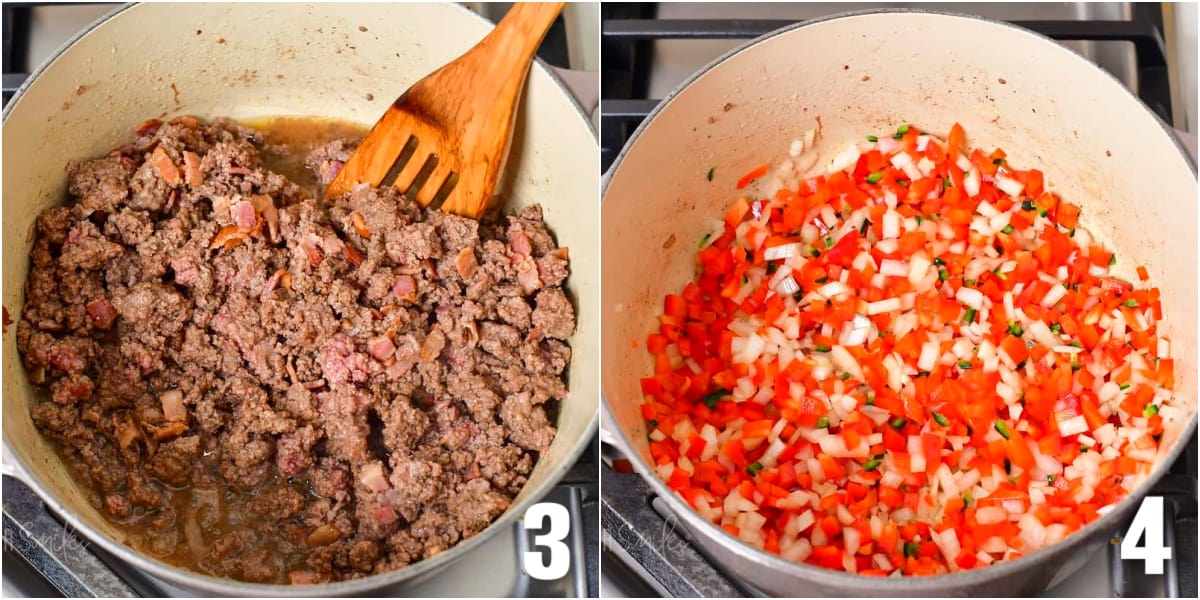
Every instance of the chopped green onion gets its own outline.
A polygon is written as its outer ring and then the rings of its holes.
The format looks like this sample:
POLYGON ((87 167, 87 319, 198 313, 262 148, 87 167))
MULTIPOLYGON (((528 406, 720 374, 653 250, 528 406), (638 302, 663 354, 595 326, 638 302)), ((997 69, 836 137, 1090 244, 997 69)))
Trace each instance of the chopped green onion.
POLYGON ((1012 470, 1012 464, 1009 458, 1005 457, 1003 462, 1004 468, 1006 474, 1011 474, 1012 470))
POLYGON ((1131 384, 1127 383, 1123 384, 1120 384, 1119 389, 1123 391, 1129 389, 1131 386, 1131 384))
POLYGON ((1014 230, 1014 229, 1011 225, 1007 225, 1002 229, 1002 233, 1009 234, 1011 234, 1014 230))
POLYGON ((949 426, 949 420, 943 415, 937 412, 933 412, 932 415, 934 419, 939 425, 944 426, 949 426))
POLYGON ((1007 275, 1002 272, 1001 272, 998 267, 997 269, 993 271, 993 275, 994 275, 1001 280, 1005 280, 1007 279, 1007 275))
POLYGON ((878 137, 874 135, 866 135, 866 140, 870 142, 876 142, 878 141, 878 137))
POLYGON ((996 420, 994 426, 997 432, 1005 439, 1011 439, 1011 432, 1008 426, 1004 421, 1000 420, 996 420))
POLYGON ((860 236, 866 236, 868 229, 871 225, 870 221, 865 218, 859 228, 859 232, 860 236))
POLYGON ((1111 266, 1115 265, 1117 261, 1115 254, 1110 257, 1110 259, 1107 265, 1111 266))
POLYGON ((1031 200, 1026 200, 1022 202, 1022 210, 1030 211, 1036 210, 1036 206, 1031 200))
POLYGON ((818 418, 816 424, 816 428, 821 429, 827 429, 830 424, 828 418, 824 416, 818 418))
POLYGON ((1157 406, 1153 404, 1148 404, 1145 408, 1143 412, 1144 416, 1148 418, 1158 414, 1159 410, 1157 406))
POLYGON ((907 419, 900 417, 896 417, 890 421, 890 425, 895 429, 900 429, 904 427, 907 423, 907 419))
POLYGON ((936 266, 943 266, 946 264, 944 260, 939 257, 935 257, 933 260, 933 264, 936 266))
POLYGON ((1067 345, 1078 348, 1083 348, 1083 344, 1081 342, 1077 341, 1072 341, 1067 345))
MULTIPOLYGON (((901 186, 902 187, 908 187, 910 181, 906 180, 897 180, 897 184, 901 186)), ((920 217, 917 218, 920 219, 920 217)))
POLYGON ((653 420, 648 421, 648 426, 652 429, 657 428, 659 424, 657 420, 651 419, 653 420))
POLYGON ((825 353, 830 352, 830 347, 825 345, 817 345, 815 349, 816 353, 817 352, 825 353))
POLYGON ((908 132, 910 128, 908 124, 903 124, 898 128, 896 133, 892 137, 896 140, 902 139, 907 132, 908 132))
POLYGON ((862 468, 867 471, 872 471, 878 467, 881 463, 881 459, 873 458, 872 459, 863 464, 862 468))
POLYGON ((703 403, 710 408, 715 408, 718 401, 723 397, 731 394, 730 391, 723 388, 719 388, 702 398, 703 403))
POLYGON ((811 254, 814 258, 818 258, 821 256, 821 252, 816 248, 815 247, 811 249, 811 254))
POLYGON ((756 475, 760 471, 763 469, 763 465, 759 462, 755 462, 747 466, 746 471, 752 476, 756 475))
POLYGON ((998 158, 993 160, 993 164, 996 165, 1000 165, 1004 164, 1005 160, 1006 159, 1000 158, 998 158))
POLYGON ((828 281, 828 277, 826 275, 815 280, 814 279, 815 283, 822 284, 827 282, 828 281))
POLYGON ((972 287, 976 284, 976 280, 974 279, 964 279, 963 284, 966 287, 972 287))
POLYGON ((878 183, 881 179, 883 175, 883 171, 877 171, 869 174, 866 178, 866 183, 874 184, 878 183))
POLYGON ((948 279, 950 275, 948 271, 945 267, 941 267, 938 271, 939 275, 939 280, 944 282, 948 279))
POLYGON ((964 323, 973 323, 975 319, 977 311, 973 308, 968 308, 964 317, 964 323))
POLYGON ((1136 299, 1130 299, 1122 303, 1122 305, 1127 307, 1134 308, 1138 307, 1139 305, 1136 299))
POLYGON ((951 180, 949 178, 945 178, 943 179, 942 180, 942 189, 945 190, 952 186, 951 180))
POLYGON ((845 381, 846 380, 847 380, 851 377, 850 373, 846 372, 843 372, 840 376, 841 380, 845 381))
POLYGON ((703 248, 706 246, 712 235, 711 233, 708 233, 703 236, 698 247, 703 248))
POLYGON ((868 391, 866 399, 866 405, 871 406, 875 406, 875 395, 873 391, 868 391))
POLYGON ((918 225, 922 224, 924 219, 922 215, 916 215, 915 218, 918 225))
POLYGON ((1050 325, 1050 331, 1055 334, 1060 334, 1062 330, 1061 324, 1056 322, 1050 325))
POLYGON ((918 555, 918 543, 911 541, 907 541, 904 545, 903 550, 905 557, 914 558, 918 555))
POLYGON ((962 360, 957 363, 957 366, 961 369, 968 370, 972 368, 972 363, 968 360, 962 360))
POLYGON ((1039 212, 1039 216, 1043 217, 1043 218, 1047 217, 1048 213, 1049 212, 1045 209, 1040 209, 1039 212))
POLYGON ((1049 484, 1053 484, 1055 479, 1055 475, 1054 474, 1051 474, 1047 475, 1047 483, 1049 484))
POLYGON ((969 505, 972 501, 973 500, 973 496, 969 490, 964 494, 963 499, 965 505, 969 505))
POLYGON ((1015 321, 1010 319, 1008 322, 1008 332, 1012 335, 1019 337, 1023 335, 1024 331, 1021 325, 1015 321))
POLYGON ((715 165, 714 167, 710 167, 710 168, 707 172, 707 180, 711 182, 713 179, 714 174, 715 170, 715 165))
POLYGON ((824 241, 825 241, 826 247, 831 247, 834 245, 834 241, 832 237, 826 237, 824 241))

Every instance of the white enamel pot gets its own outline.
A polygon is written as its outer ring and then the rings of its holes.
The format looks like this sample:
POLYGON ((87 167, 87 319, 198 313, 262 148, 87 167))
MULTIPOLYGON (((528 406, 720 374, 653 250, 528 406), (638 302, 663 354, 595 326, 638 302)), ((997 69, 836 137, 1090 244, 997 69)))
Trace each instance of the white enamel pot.
MULTIPOLYGON (((8 315, 19 316, 35 217, 43 209, 65 201, 67 163, 99 156, 128 139, 135 127, 146 118, 190 114, 205 117, 323 116, 371 125, 400 93, 423 76, 469 49, 492 27, 485 20, 456 4, 265 4, 154 4, 124 6, 86 29, 33 74, 5 109, 3 127, 3 226, 4 230, 3 303, 8 315)), ((538 202, 560 244, 571 249, 570 291, 578 308, 578 330, 571 341, 573 359, 569 374, 570 394, 559 409, 557 438, 537 463, 525 487, 505 513, 485 531, 432 558, 395 571, 351 581, 308 586, 260 585, 215 578, 166 564, 126 546, 123 533, 86 501, 64 466, 28 416, 34 395, 17 354, 14 325, 3 333, 3 430, 6 471, 22 479, 77 532, 112 554, 155 577, 196 593, 242 596, 317 595, 365 595, 412 585, 470 552, 492 534, 509 525, 554 485, 587 447, 598 421, 599 277, 597 142, 588 119, 552 72, 540 62, 531 71, 518 117, 510 158, 500 188, 507 210, 538 202)))
POLYGON ((852 13, 797 24, 760 37, 706 66, 667 97, 636 131, 606 177, 602 207, 602 238, 605 252, 602 276, 602 390, 614 439, 701 546, 725 570, 771 594, 787 596, 999 596, 1035 594, 1065 579, 1102 547, 1179 454, 1196 425, 1197 183, 1193 166, 1164 125, 1122 85, 1088 61, 1048 39, 1010 24, 951 14, 894 10, 852 13), (1134 265, 1146 265, 1153 284, 1161 288, 1165 319, 1160 325, 1176 359, 1176 398, 1183 415, 1169 423, 1152 474, 1108 514, 1061 542, 1018 559, 985 568, 932 577, 886 578, 859 576, 791 562, 748 546, 698 516, 652 472, 638 380, 654 369, 641 341, 656 328, 663 295, 680 289, 694 274, 696 243, 733 201, 737 177, 764 162, 776 164, 786 156, 790 142, 818 123, 824 127, 817 147, 823 163, 862 134, 892 131, 903 122, 944 135, 956 121, 964 125, 970 146, 1004 149, 1018 168, 1041 167, 1051 189, 1083 207, 1083 225, 1118 254, 1117 273, 1135 281, 1134 265), (717 165, 711 183, 705 172, 717 165))

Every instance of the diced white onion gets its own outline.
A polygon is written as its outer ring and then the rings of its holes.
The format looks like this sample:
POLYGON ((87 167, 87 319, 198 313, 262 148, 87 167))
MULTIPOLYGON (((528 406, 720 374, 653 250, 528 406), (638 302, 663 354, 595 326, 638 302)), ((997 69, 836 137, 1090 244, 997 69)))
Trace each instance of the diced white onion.
POLYGON ((765 260, 777 260, 790 258, 801 254, 802 248, 802 244, 798 243, 791 243, 766 248, 763 255, 765 260))
POLYGON ((856 144, 850 144, 846 149, 836 155, 832 160, 828 166, 828 173, 832 174, 837 172, 842 171, 855 165, 860 157, 861 154, 856 144))
POLYGON ((874 315, 900 310, 902 306, 900 298, 889 298, 867 304, 867 315, 874 315))
POLYGON ((973 288, 962 287, 957 290, 955 297, 961 303, 977 310, 981 309, 985 298, 982 292, 973 288))

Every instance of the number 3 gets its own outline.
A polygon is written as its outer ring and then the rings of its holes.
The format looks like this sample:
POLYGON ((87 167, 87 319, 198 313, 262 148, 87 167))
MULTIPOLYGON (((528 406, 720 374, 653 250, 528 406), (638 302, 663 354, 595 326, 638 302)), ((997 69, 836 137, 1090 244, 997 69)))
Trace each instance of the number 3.
POLYGON ((1123 560, 1145 560, 1144 572, 1149 575, 1160 575, 1164 573, 1164 562, 1172 558, 1172 548, 1165 546, 1164 533, 1164 511, 1163 498, 1158 496, 1149 496, 1144 499, 1120 545, 1120 555, 1123 560), (1138 546, 1138 541, 1144 537, 1144 546, 1138 546))
POLYGON ((530 506, 526 511, 523 523, 526 530, 534 530, 541 529, 547 517, 550 521, 549 533, 535 536, 534 546, 547 548, 549 552, 549 564, 543 564, 543 553, 535 550, 524 552, 523 563, 524 570, 532 577, 539 580, 556 580, 565 576, 569 569, 570 555, 568 547, 563 541, 568 535, 570 526, 570 516, 566 508, 560 504, 549 502, 542 502, 530 506))

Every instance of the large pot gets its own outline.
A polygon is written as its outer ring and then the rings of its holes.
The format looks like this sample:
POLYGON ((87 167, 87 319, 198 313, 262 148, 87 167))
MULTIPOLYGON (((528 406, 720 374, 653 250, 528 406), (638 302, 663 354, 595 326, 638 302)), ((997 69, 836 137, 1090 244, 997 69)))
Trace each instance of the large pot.
MULTIPOLYGON (((99 156, 125 139, 145 118, 181 114, 243 118, 313 114, 371 125, 395 97, 421 77, 461 54, 484 36, 492 25, 454 4, 329 4, 148 4, 123 7, 90 27, 32 76, 4 111, 3 224, 7 245, 3 269, 5 315, 19 316, 35 215, 65 198, 67 163, 99 156)), ((555 76, 540 62, 532 69, 516 125, 510 158, 501 184, 507 210, 539 201, 560 244, 570 248, 572 273, 568 286, 578 305, 578 329, 571 342, 574 354, 569 376, 571 394, 559 410, 556 438, 509 509, 482 533, 433 558, 390 572, 352 581, 310 586, 259 585, 214 578, 172 566, 127 547, 121 528, 107 520, 87 502, 47 440, 37 432, 28 413, 34 397, 17 352, 14 327, 7 327, 3 336, 3 432, 7 466, 73 528, 109 552, 156 577, 197 593, 245 596, 284 595, 363 595, 395 584, 417 582, 459 558, 511 523, 555 484, 585 448, 597 423, 598 277, 599 264, 596 213, 598 148, 588 120, 555 76)))
POLYGON ((641 474, 674 511, 702 548, 728 571, 776 595, 878 596, 1001 596, 1036 594, 1069 576, 1129 517, 1150 485, 1164 474, 1196 425, 1196 173, 1170 133, 1131 93, 1100 69, 1048 39, 1009 24, 956 15, 894 10, 848 14, 797 24, 756 39, 707 66, 667 97, 637 130, 614 165, 605 184, 601 223, 605 254, 602 276, 602 388, 615 436, 641 474), (1012 561, 980 569, 933 577, 874 578, 794 563, 745 545, 698 516, 653 473, 640 405, 639 378, 654 371, 645 348, 632 346, 656 328, 663 294, 680 289, 695 273, 695 244, 728 207, 737 177, 764 162, 779 163, 792 142, 821 118, 820 165, 864 133, 891 131, 906 121, 928 131, 947 132, 955 121, 964 125, 971 146, 1004 148, 1018 166, 1039 164, 1053 190, 1084 208, 1083 224, 1119 254, 1118 273, 1134 281, 1133 266, 1146 264, 1153 284, 1161 287, 1165 319, 1159 326, 1170 337, 1177 367, 1176 400, 1185 416, 1169 424, 1153 474, 1110 513, 1060 543, 1012 561), (705 175, 711 165, 717 165, 711 183, 705 175))

